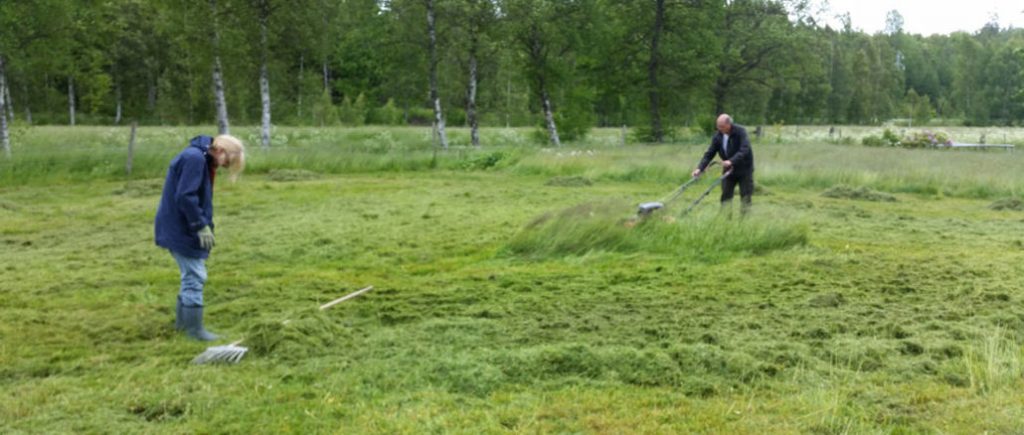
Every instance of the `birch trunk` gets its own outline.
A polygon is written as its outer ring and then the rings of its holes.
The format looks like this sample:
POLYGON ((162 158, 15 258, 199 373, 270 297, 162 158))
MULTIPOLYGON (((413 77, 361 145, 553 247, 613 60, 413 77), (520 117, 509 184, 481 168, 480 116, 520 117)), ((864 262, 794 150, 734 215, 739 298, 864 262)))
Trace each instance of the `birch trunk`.
POLYGON ((115 125, 120 125, 122 118, 122 93, 120 83, 115 85, 116 108, 114 121, 115 125))
POLYGON ((217 4, 216 0, 210 0, 212 11, 213 22, 212 31, 212 37, 214 61, 212 74, 214 87, 218 129, 218 134, 229 134, 229 127, 227 107, 223 82, 221 62, 219 54, 219 33, 217 21, 217 4))
MULTIPOLYGON (((3 148, 5 157, 9 159, 11 158, 11 154, 9 136, 9 128, 6 116, 0 116, 0 142, 3 148)), ((6 78, 4 58, 1 54, 0 57, 0 88, 6 88, 6 78)), ((5 105, 2 99, 0 99, 0 114, 2 114, 5 109, 5 105)))
POLYGON ((262 146, 265 151, 270 148, 271 112, 271 97, 270 93, 267 60, 267 23, 270 13, 269 6, 266 1, 261 1, 260 27, 261 49, 260 86, 262 108, 261 139, 262 146))
POLYGON ((8 123, 14 123, 14 108, 12 95, 9 84, 9 81, 5 79, 5 83, 3 87, 3 91, 4 95, 7 112, 8 119, 8 123))
POLYGON ((70 123, 71 127, 76 125, 75 113, 76 115, 75 100, 74 77, 69 76, 68 89, 69 107, 70 123))
POLYGON ((478 69, 476 53, 476 48, 477 42, 474 35, 471 43, 469 63, 469 84, 466 115, 467 113, 467 120, 471 128, 471 142, 474 147, 480 147, 478 125, 478 121, 476 111, 476 102, 478 82, 478 69))
POLYGON ((650 58, 648 66, 649 96, 651 115, 652 138, 655 143, 662 143, 664 135, 660 111, 660 99, 658 79, 658 71, 660 58, 659 47, 659 42, 660 36, 663 30, 665 10, 665 0, 656 0, 656 11, 654 28, 652 33, 650 58))
POLYGON ((329 89, 329 70, 327 61, 326 56, 323 62, 322 66, 323 74, 322 72, 323 78, 323 90, 328 91, 329 89))
POLYGON ((437 68, 438 60, 436 42, 436 32, 434 6, 434 0, 426 0, 427 14, 427 19, 429 38, 430 62, 430 96, 434 111, 434 123, 442 148, 448 150, 448 143, 440 98, 438 93, 437 78, 437 68))
POLYGON ((553 115, 553 112, 549 95, 543 83, 541 85, 541 97, 545 120, 551 142, 557 147, 560 147, 561 145, 553 115))

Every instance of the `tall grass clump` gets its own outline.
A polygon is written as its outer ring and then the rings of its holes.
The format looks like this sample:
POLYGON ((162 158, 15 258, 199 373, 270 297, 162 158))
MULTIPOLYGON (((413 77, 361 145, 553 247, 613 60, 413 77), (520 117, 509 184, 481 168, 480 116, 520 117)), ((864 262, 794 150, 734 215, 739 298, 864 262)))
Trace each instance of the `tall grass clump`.
POLYGON ((988 393, 1004 387, 1012 387, 1024 380, 1024 349, 1005 336, 1002 329, 996 328, 993 332, 983 337, 980 343, 967 349, 963 356, 964 367, 968 378, 971 389, 977 393, 988 393))
POLYGON ((582 255, 593 252, 651 253, 710 259, 737 253, 757 254, 807 244, 809 229, 806 225, 791 217, 782 218, 769 210, 743 218, 719 211, 716 207, 706 207, 703 211, 676 218, 671 210, 656 212, 654 216, 638 221, 634 220, 635 205, 620 201, 582 204, 561 211, 544 214, 526 225, 508 242, 502 252, 507 254, 535 259, 582 255))

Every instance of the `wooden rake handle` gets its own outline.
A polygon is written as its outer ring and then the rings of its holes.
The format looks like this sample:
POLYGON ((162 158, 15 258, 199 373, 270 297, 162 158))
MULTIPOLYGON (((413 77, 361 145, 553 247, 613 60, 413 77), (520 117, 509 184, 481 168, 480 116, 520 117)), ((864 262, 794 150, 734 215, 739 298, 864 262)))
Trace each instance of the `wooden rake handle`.
MULTIPOLYGON (((356 297, 373 289, 374 287, 371 285, 359 290, 321 305, 318 309, 322 311, 333 306, 345 301, 356 297)), ((287 319, 282 322, 283 325, 288 325, 291 321, 291 319, 287 319)))
POLYGON ((335 305, 345 301, 356 297, 373 289, 374 287, 371 285, 342 297, 331 301, 324 304, 319 307, 320 310, 325 310, 335 305))

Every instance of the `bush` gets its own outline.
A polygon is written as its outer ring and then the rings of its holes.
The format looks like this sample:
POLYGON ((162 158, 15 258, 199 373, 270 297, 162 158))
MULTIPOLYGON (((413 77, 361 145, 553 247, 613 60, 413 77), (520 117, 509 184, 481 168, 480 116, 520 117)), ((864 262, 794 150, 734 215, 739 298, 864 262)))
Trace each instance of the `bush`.
POLYGON ((428 108, 417 107, 409 109, 407 115, 407 124, 412 125, 429 126, 433 124, 434 114, 432 109, 428 108))
POLYGON ((401 125, 403 122, 403 114, 401 109, 397 108, 393 99, 388 99, 385 105, 379 108, 373 109, 367 114, 367 123, 382 125, 401 125))
POLYGON ((877 147, 886 146, 900 146, 900 139, 896 134, 889 129, 885 129, 881 136, 872 135, 862 138, 862 144, 866 146, 873 146, 877 147))
POLYGON ((943 147, 947 147, 952 145, 952 141, 950 135, 944 132, 935 132, 924 130, 925 131, 912 132, 900 142, 902 146, 910 148, 943 147))

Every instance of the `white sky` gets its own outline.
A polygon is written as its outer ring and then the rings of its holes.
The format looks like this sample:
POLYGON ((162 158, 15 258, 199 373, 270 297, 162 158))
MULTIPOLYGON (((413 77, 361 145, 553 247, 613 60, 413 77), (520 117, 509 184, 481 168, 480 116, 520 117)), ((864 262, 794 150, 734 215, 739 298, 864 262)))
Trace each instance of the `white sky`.
POLYGON ((871 0, 828 0, 830 11, 826 11, 820 16, 829 18, 827 22, 836 28, 839 21, 833 17, 845 12, 850 12, 853 28, 870 33, 880 32, 885 28, 887 12, 894 9, 900 12, 904 20, 904 29, 906 33, 927 35, 936 34, 948 34, 956 31, 977 32, 997 14, 997 21, 1001 28, 1013 27, 1018 28, 1024 27, 1024 0, 909 0, 893 1, 871 0))

